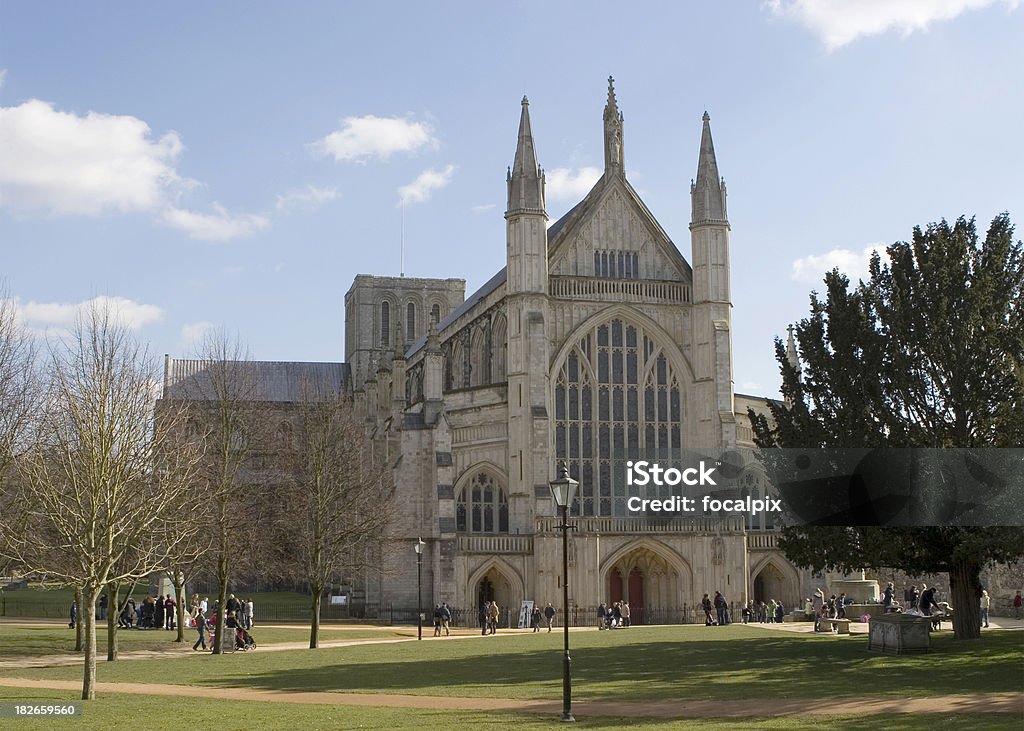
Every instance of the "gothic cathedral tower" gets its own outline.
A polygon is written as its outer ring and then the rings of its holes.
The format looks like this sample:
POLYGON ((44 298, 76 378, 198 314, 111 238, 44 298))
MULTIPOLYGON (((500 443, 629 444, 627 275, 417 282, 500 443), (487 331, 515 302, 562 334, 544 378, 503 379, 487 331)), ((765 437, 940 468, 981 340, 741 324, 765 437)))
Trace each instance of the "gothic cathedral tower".
POLYGON ((543 486, 545 496, 552 469, 549 456, 548 392, 549 350, 546 326, 549 320, 547 215, 545 209, 545 177, 537 162, 529 115, 529 102, 524 96, 514 163, 508 172, 507 233, 507 278, 506 282, 507 330, 508 438, 509 532, 533 533, 535 486, 543 486))
POLYGON ((729 246, 730 226, 727 219, 726 186, 719 174, 712 139, 709 114, 703 114, 703 126, 696 179, 691 185, 691 258, 693 278, 693 306, 694 370, 698 433, 705 439, 715 440, 698 446, 709 448, 730 448, 736 446, 736 426, 734 413, 729 246))

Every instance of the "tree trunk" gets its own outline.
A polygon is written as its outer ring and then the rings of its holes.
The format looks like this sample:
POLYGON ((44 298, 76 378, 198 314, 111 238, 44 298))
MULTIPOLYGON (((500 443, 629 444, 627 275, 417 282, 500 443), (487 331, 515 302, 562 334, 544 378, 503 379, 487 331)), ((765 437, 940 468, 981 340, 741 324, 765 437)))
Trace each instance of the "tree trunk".
POLYGON ((80 653, 83 649, 83 632, 81 619, 83 615, 83 593, 81 587, 76 587, 75 592, 75 602, 77 609, 77 615, 75 619, 75 628, 76 638, 75 651, 80 653))
POLYGON ((79 612, 79 617, 84 625, 85 647, 82 700, 95 700, 96 668, 96 632, 95 607, 100 591, 100 587, 87 587, 82 593, 85 600, 84 605, 79 612))
POLYGON ((227 554, 227 541, 225 536, 220 555, 218 559, 218 567, 217 574, 219 586, 217 609, 217 620, 215 626, 215 632, 213 654, 217 655, 222 654, 224 627, 228 589, 228 582, 229 562, 227 554))
POLYGON ((317 649, 319 645, 320 614, 321 596, 322 590, 311 587, 312 597, 311 626, 310 640, 309 649, 317 649))
POLYGON ((108 605, 107 620, 107 661, 116 661, 118 658, 118 620, 120 612, 118 611, 119 593, 119 584, 115 583, 110 583, 107 588, 108 605))
POLYGON ((187 598, 185 590, 184 575, 180 570, 174 573, 173 583, 176 597, 176 603, 175 610, 177 617, 177 632, 175 642, 184 642, 185 620, 186 604, 187 598))
POLYGON ((951 604, 954 611, 953 617, 954 637, 959 640, 980 638, 980 612, 979 601, 981 594, 980 572, 982 567, 978 562, 967 559, 961 559, 953 562, 950 568, 951 604))

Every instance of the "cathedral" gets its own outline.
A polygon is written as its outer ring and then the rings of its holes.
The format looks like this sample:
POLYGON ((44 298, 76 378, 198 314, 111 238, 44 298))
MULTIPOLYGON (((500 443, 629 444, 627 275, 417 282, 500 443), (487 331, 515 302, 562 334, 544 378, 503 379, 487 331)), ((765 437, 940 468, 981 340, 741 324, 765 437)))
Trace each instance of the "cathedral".
MULTIPOLYGON (((345 362, 336 364, 253 364, 266 384, 262 399, 286 403, 299 397, 292 385, 302 378, 326 379, 352 396, 374 440, 393 467, 397 495, 392 542, 383 553, 381 575, 352 582, 366 606, 417 607, 416 543, 421 538, 423 602, 471 610, 487 599, 516 611, 523 600, 562 606, 562 545, 549 484, 562 460, 579 483, 569 557, 570 606, 588 611, 601 602, 629 601, 634 623, 690 621, 704 593, 719 591, 731 602, 778 599, 790 608, 807 595, 806 578, 776 548, 777 533, 765 515, 707 514, 664 516, 632 512, 626 504, 637 489, 626 484, 627 462, 637 458, 676 464, 690 450, 728 450, 754 446, 746 411, 767 412, 766 398, 734 393, 730 275, 730 230, 725 183, 718 170, 708 113, 704 113, 691 196, 690 253, 686 258, 625 177, 623 118, 611 79, 603 115, 604 173, 587 195, 557 221, 548 221, 544 172, 537 161, 528 100, 523 97, 513 163, 507 174, 505 266, 467 298, 464 280, 358 275, 345 297, 345 362)), ((183 389, 203 369, 200 361, 167 360, 165 397, 183 389)), ((752 466, 736 476, 737 495, 764 496, 764 477, 752 466)))

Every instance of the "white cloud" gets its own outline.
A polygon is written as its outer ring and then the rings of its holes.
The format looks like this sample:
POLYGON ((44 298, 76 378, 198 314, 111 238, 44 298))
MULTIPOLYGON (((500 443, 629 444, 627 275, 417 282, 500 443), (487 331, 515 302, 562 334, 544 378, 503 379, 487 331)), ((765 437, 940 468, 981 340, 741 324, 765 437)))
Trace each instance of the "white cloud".
POLYGON ((177 133, 170 132, 157 139, 152 139, 150 127, 137 117, 89 112, 84 116, 58 111, 49 103, 33 99, 13 107, 0 107, 0 205, 20 213, 45 213, 59 215, 97 215, 110 212, 150 211, 162 204, 170 195, 189 185, 177 173, 174 166, 183 148, 177 133))
POLYGON ((160 219, 165 225, 185 233, 191 238, 212 241, 225 241, 236 238, 250 236, 269 227, 270 221, 264 216, 253 214, 231 214, 219 204, 213 203, 213 213, 200 213, 173 207, 169 207, 160 214, 160 219))
POLYGON ((455 165, 448 165, 442 170, 429 169, 420 174, 413 182, 400 187, 398 192, 402 204, 425 202, 430 198, 433 192, 446 186, 450 181, 455 169, 455 165))
POLYGON ((44 303, 37 302, 17 303, 20 319, 32 330, 45 330, 49 328, 69 329, 73 326, 77 316, 94 306, 99 310, 109 310, 118 322, 132 329, 138 329, 161 319, 164 313, 160 307, 122 297, 101 295, 78 303, 62 303, 58 302, 44 303))
POLYGON ((1011 11, 1018 6, 1020 0, 768 0, 764 3, 775 15, 795 20, 817 34, 825 43, 829 50, 835 50, 861 37, 881 34, 890 30, 899 30, 904 37, 916 31, 925 31, 931 23, 953 19, 964 12, 1001 4, 1011 11))
POLYGON ((333 157, 337 161, 363 161, 373 157, 385 159, 398 152, 412 152, 424 146, 436 147, 438 143, 429 126, 423 123, 395 117, 380 117, 368 115, 361 117, 348 117, 342 120, 342 126, 311 145, 313 152, 320 155, 333 157))
POLYGON ((496 204, 491 203, 489 204, 476 205, 471 208, 471 211, 475 214, 481 214, 492 210, 496 208, 496 204))
POLYGON ((182 326, 180 336, 180 344, 183 350, 197 350, 199 346, 203 343, 207 334, 216 329, 217 326, 213 323, 206 321, 197 321, 199 322, 187 323, 182 326))
POLYGON ((584 167, 574 171, 569 168, 557 168, 545 171, 545 186, 546 198, 551 201, 577 200, 585 196, 593 187, 601 176, 602 171, 595 167, 584 167))
POLYGON ((880 242, 866 247, 859 253, 848 249, 836 248, 824 254, 807 256, 794 260, 792 266, 792 280, 810 284, 820 284, 826 272, 836 268, 847 275, 853 283, 859 279, 867 277, 869 260, 873 252, 877 251, 884 256, 886 246, 880 242))
POLYGON ((323 203, 334 200, 341 195, 335 188, 319 188, 310 184, 305 189, 292 191, 277 197, 276 209, 281 212, 288 213, 298 208, 313 209, 323 203))
POLYGON ((23 215, 50 215, 54 216, 146 213, 196 238, 220 241, 251 234, 270 225, 264 216, 245 214, 231 216, 214 203, 214 214, 202 214, 177 207, 175 202, 184 192, 200 184, 178 174, 176 166, 184 147, 177 133, 169 132, 155 140, 147 123, 130 115, 111 115, 91 111, 83 115, 57 110, 51 103, 33 99, 12 107, 0 107, 0 206, 23 215))

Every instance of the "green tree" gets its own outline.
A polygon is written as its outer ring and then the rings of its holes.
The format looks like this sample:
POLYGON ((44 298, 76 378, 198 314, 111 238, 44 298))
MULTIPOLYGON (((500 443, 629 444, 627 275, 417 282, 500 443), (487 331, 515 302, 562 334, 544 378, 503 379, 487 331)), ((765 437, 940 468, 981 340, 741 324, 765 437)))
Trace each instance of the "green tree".
MULTIPOLYGON (((758 445, 788 447, 888 447, 973 448, 1024 447, 1024 255, 1007 213, 996 217, 981 241, 972 218, 915 228, 912 240, 887 246, 885 262, 876 254, 871 260, 869 278, 854 286, 836 269, 825 276, 825 299, 812 292, 810 315, 794 328, 802 363, 791 362, 780 339, 775 343, 781 369, 785 402, 771 404, 772 421, 750 412, 758 445)), ((1024 531, 1020 527, 976 528, 936 526, 928 527, 787 527, 781 546, 793 561, 804 566, 841 569, 898 567, 913 573, 949 572, 957 639, 979 637, 980 570, 988 563, 1014 560, 1024 554, 1024 531)))

